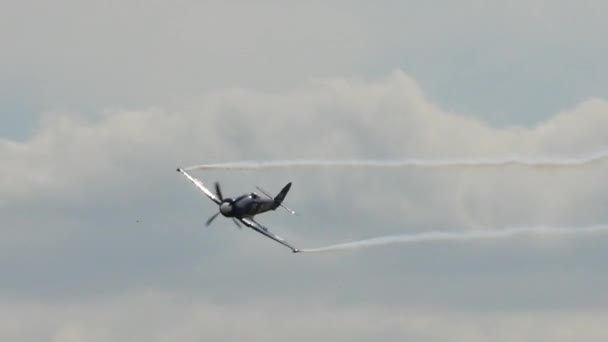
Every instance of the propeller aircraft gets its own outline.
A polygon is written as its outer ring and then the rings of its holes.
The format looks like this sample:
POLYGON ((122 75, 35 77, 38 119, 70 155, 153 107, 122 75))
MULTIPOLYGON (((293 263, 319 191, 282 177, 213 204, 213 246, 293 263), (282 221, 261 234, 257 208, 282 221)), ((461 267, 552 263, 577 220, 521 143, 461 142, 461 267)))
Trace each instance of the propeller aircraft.
POLYGON ((280 237, 272 233, 265 227, 254 220, 254 216, 269 211, 282 207, 291 213, 296 214, 294 211, 282 204, 291 186, 291 182, 286 185, 275 197, 270 196, 267 192, 258 187, 256 188, 268 198, 263 198, 255 193, 244 194, 235 198, 224 198, 219 183, 215 182, 215 194, 205 187, 202 181, 192 176, 181 168, 177 168, 177 172, 181 173, 206 195, 210 199, 219 206, 219 210, 207 220, 206 226, 209 226, 221 213, 224 217, 231 218, 237 227, 240 228, 242 224, 267 237, 291 249, 293 253, 297 253, 301 251, 296 248, 280 237))

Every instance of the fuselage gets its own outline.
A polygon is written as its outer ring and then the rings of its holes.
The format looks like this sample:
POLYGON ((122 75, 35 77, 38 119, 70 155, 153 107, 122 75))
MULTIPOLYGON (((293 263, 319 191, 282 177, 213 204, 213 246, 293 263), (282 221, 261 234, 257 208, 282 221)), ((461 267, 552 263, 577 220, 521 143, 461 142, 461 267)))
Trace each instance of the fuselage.
POLYGON ((249 193, 251 194, 246 194, 233 199, 228 198, 224 200, 220 206, 220 210, 223 216, 240 218, 247 217, 252 217, 256 215, 267 211, 276 209, 279 205, 274 200, 261 198, 256 193, 249 193))

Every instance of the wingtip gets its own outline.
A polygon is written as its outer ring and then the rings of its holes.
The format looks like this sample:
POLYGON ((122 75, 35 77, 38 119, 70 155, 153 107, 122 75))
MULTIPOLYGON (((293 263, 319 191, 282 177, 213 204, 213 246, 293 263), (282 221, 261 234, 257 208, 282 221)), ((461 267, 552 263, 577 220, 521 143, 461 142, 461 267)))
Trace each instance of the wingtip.
POLYGON ((178 167, 176 170, 178 172, 182 172, 182 169, 178 167))
POLYGON ((301 251, 298 249, 293 249, 292 252, 294 253, 298 253, 301 251))

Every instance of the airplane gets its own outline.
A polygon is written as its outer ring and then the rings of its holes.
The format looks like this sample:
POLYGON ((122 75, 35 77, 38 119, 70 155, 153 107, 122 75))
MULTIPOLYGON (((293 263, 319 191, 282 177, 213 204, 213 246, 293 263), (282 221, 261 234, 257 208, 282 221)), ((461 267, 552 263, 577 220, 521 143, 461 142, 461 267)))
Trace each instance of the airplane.
POLYGON ((259 233, 291 249, 293 253, 297 253, 301 251, 290 244, 282 238, 272 233, 265 227, 254 220, 254 216, 281 207, 296 215, 294 211, 288 208, 282 203, 291 187, 291 182, 286 185, 274 198, 260 188, 257 188, 269 199, 263 198, 254 193, 245 194, 235 198, 224 198, 220 188, 219 183, 215 182, 215 194, 205 187, 202 181, 192 176, 182 169, 178 167, 176 171, 181 173, 205 194, 210 199, 219 206, 219 211, 207 220, 206 225, 208 227, 220 213, 224 216, 232 219, 239 229, 241 227, 239 222, 259 233))

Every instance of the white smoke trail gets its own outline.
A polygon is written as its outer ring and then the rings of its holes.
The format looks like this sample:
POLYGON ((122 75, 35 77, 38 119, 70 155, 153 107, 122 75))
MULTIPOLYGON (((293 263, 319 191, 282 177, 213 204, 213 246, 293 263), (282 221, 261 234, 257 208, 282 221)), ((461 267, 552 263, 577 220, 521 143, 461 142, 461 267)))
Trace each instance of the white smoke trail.
POLYGON ((312 253, 327 252, 387 245, 394 244, 404 244, 437 241, 463 241, 485 239, 495 239, 508 238, 516 236, 529 234, 534 235, 575 235, 608 232, 608 225, 596 225, 592 226, 575 228, 569 227, 547 227, 543 226, 533 227, 517 227, 493 231, 444 232, 430 232, 415 234, 397 235, 380 237, 344 243, 332 245, 324 247, 311 249, 302 249, 301 252, 306 253, 312 253))
POLYGON ((200 170, 219 169, 246 170, 277 168, 310 167, 358 167, 391 168, 416 167, 421 168, 453 167, 482 168, 517 166, 532 168, 558 168, 582 166, 603 161, 608 159, 608 150, 580 157, 569 157, 527 158, 515 156, 502 158, 488 159, 404 159, 382 160, 292 160, 260 161, 243 161, 205 164, 188 167, 184 170, 202 169, 200 170))

